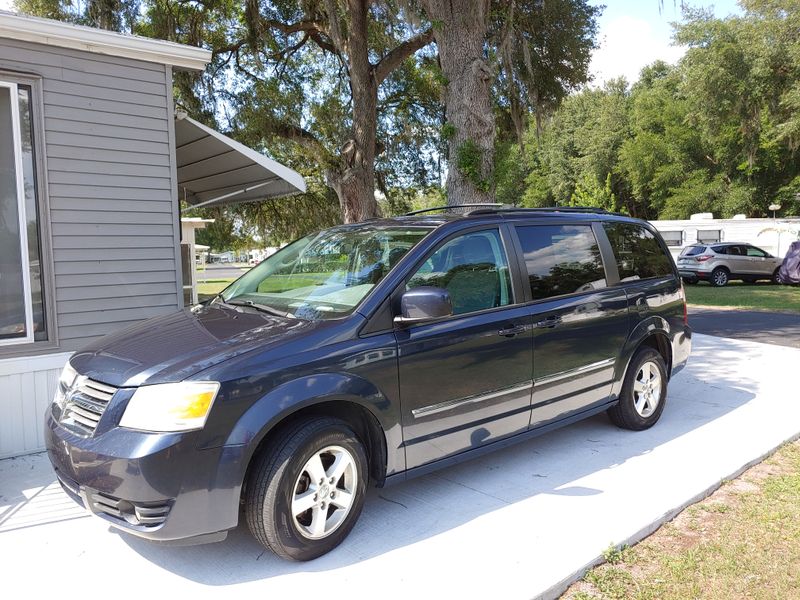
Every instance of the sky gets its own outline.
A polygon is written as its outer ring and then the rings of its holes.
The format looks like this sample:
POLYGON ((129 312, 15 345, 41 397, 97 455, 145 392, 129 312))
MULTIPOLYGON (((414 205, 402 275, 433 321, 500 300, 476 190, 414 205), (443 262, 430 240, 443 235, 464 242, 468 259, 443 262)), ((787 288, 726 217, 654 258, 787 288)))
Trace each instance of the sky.
MULTIPOLYGON (((594 79, 592 85, 602 85, 605 81, 624 75, 629 83, 636 82, 642 67, 658 59, 674 64, 682 57, 686 49, 671 45, 672 28, 670 23, 681 20, 681 0, 664 0, 659 11, 659 0, 592 0, 589 4, 606 6, 599 21, 599 38, 600 48, 594 53, 590 69, 594 79)), ((688 0, 687 4, 693 7, 713 8, 715 16, 720 17, 743 13, 735 0, 688 0)))
MULTIPOLYGON (((600 48, 594 53, 591 66, 593 85, 602 85, 605 81, 624 75, 630 84, 635 82, 642 67, 658 59, 673 63, 677 62, 685 52, 685 48, 671 45, 672 29, 670 23, 681 19, 680 0, 663 0, 663 5, 659 11, 659 0, 590 0, 593 5, 607 5, 599 21, 600 28, 599 35, 600 48)), ((723 17, 733 14, 742 14, 735 0, 683 0, 693 7, 713 7, 716 16, 723 17)), ((10 9, 13 0, 0 0, 0 9, 10 9)))

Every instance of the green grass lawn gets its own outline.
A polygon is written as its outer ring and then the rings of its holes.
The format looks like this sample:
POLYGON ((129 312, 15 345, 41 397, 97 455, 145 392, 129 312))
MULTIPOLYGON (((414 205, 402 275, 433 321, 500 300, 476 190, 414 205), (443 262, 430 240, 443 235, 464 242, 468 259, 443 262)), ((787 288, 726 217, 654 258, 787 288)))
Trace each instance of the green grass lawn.
POLYGON ((220 292, 231 283, 234 279, 212 279, 214 280, 198 281, 198 295, 200 302, 220 292))
POLYGON ((731 307, 747 309, 768 310, 775 310, 800 312, 800 287, 780 285, 774 285, 769 283, 747 284, 740 282, 731 282, 727 286, 718 288, 706 283, 700 283, 692 285, 685 285, 688 304, 704 306, 731 307))
MULTIPOLYGON (((276 292, 280 292, 286 290, 284 279, 291 278, 292 288, 296 288, 314 285, 320 283, 329 277, 330 275, 326 273, 307 273, 299 275, 273 275, 268 282, 260 284, 258 291, 263 293, 276 292)), ((225 289, 234 279, 216 279, 202 280, 198 281, 198 297, 200 301, 207 299, 220 292, 225 289)))

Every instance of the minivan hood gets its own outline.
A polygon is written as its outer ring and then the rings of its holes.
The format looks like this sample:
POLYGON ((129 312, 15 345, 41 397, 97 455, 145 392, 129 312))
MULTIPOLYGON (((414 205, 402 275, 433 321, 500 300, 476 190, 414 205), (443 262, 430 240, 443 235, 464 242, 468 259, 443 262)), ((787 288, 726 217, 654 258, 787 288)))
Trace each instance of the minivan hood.
POLYGON ((72 356, 70 362, 78 372, 100 382, 119 387, 180 381, 202 370, 249 351, 281 345, 313 330, 329 327, 332 321, 312 321, 274 316, 248 308, 236 308, 221 304, 213 304, 150 319, 97 340, 72 356))

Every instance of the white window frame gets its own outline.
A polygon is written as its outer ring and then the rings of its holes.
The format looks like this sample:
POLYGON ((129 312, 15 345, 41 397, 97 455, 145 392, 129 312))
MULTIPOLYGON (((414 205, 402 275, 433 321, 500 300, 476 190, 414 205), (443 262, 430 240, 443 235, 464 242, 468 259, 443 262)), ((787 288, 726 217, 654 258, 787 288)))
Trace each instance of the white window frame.
POLYGON ((33 318, 30 275, 30 264, 28 252, 27 227, 27 220, 25 210, 25 204, 21 137, 19 111, 19 95, 17 83, 0 80, 0 87, 9 89, 10 106, 12 123, 12 142, 14 155, 19 226, 20 251, 23 282, 26 336, 8 339, 0 340, 0 346, 34 343, 33 318))
POLYGON ((704 244, 708 245, 709 244, 719 243, 723 241, 723 232, 721 228, 717 229, 697 230, 697 239, 698 243, 704 244), (701 235, 708 233, 714 233, 715 231, 718 235, 716 240, 710 241, 701 240, 701 235))
POLYGON ((684 230, 678 230, 674 229, 672 230, 664 230, 659 232, 664 240, 666 245, 669 247, 678 247, 682 246, 685 240, 684 230), (680 236, 680 240, 675 243, 671 243, 663 234, 674 234, 679 232, 680 236))

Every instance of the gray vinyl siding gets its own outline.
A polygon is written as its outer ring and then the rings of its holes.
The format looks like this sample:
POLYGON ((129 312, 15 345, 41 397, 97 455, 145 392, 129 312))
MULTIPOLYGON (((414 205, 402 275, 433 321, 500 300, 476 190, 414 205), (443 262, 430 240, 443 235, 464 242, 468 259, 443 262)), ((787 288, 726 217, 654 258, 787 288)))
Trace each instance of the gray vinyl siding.
POLYGON ((0 69, 41 77, 43 108, 47 198, 55 287, 49 294, 55 305, 59 350, 74 350, 93 339, 147 318, 172 311, 182 305, 177 200, 174 182, 174 135, 172 127, 171 70, 168 66, 0 38, 0 69))

